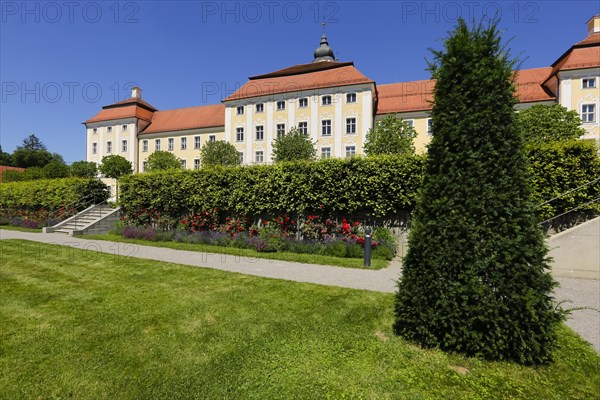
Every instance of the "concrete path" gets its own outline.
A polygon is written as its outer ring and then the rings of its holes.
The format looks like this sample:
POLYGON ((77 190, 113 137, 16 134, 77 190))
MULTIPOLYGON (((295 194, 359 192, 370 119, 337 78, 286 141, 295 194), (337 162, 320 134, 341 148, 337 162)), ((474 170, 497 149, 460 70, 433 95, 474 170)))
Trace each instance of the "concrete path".
MULTIPOLYGON (((259 259, 237 256, 196 252, 97 240, 89 240, 57 234, 47 234, 0 230, 0 239, 22 239, 51 244, 59 245, 111 254, 115 254, 143 259, 148 259, 241 273, 263 277, 375 291, 392 292, 396 291, 396 281, 402 271, 399 261, 394 260, 388 268, 380 270, 366 270, 288 262, 270 259, 259 259)), ((562 286, 555 292, 557 301, 569 300, 568 307, 592 307, 600 310, 600 280, 590 280, 556 277, 562 286)), ((574 311, 567 324, 593 345, 600 353, 600 312, 588 310, 574 311)))
POLYGON ((550 255, 553 259, 553 272, 555 276, 590 279, 600 279, 600 216, 567 230, 559 233, 549 238, 548 242, 550 249, 550 255))

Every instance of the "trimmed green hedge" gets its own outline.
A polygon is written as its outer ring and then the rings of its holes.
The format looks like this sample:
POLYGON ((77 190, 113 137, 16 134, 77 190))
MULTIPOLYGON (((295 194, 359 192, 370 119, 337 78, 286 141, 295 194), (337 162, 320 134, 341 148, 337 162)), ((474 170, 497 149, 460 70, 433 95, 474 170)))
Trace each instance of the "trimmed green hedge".
MULTIPOLYGON (((600 159, 596 145, 593 140, 574 140, 567 142, 561 142, 539 145, 529 148, 528 155, 532 172, 532 182, 534 199, 539 204, 538 215, 541 221, 557 216, 576 207, 580 206, 600 196, 600 180, 544 205, 542 204, 562 194, 575 189, 595 179, 600 178, 600 159)), ((596 213, 600 212, 600 202, 595 202, 579 209, 579 212, 587 212, 596 213)))
POLYGON ((96 179, 74 178, 65 178, 63 179, 39 180, 32 181, 4 183, 0 184, 0 208, 7 209, 13 209, 36 210, 40 209, 49 210, 56 210, 62 207, 68 206, 74 208, 86 204, 90 201, 100 202, 108 199, 108 187, 103 183, 96 179))
MULTIPOLYGON (((135 221, 135 215, 151 210, 160 212, 161 217, 172 218, 174 222, 186 213, 217 209, 222 216, 241 215, 252 217, 262 215, 274 216, 289 213, 343 216, 369 216, 375 218, 393 218, 413 209, 423 175, 425 155, 412 155, 341 159, 329 159, 319 161, 236 167, 207 167, 194 171, 173 171, 139 174, 125 177, 120 180, 120 203, 127 215, 135 221)), ((541 146, 528 150, 532 168, 532 185, 536 201, 541 203, 600 176, 600 161, 595 145, 585 140, 541 146)), ((600 186, 596 184, 565 198, 540 208, 540 221, 564 212, 597 196, 600 186)), ((592 205, 586 209, 599 209, 592 205)))
POLYGON ((127 213, 136 213, 146 209, 159 210, 175 217, 191 211, 217 210, 242 215, 252 216, 261 215, 276 215, 284 213, 355 214, 367 214, 374 217, 394 215, 400 210, 412 209, 415 202, 416 192, 421 183, 425 156, 384 156, 371 158, 329 159, 316 162, 281 163, 282 164, 236 167, 210 167, 195 171, 161 172, 133 175, 120 179, 120 204, 127 213))

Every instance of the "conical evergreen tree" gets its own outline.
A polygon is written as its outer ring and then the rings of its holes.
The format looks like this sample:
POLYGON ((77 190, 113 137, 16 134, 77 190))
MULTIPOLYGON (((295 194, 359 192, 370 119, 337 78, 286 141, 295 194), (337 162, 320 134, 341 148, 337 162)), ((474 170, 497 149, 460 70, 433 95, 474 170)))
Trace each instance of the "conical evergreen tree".
POLYGON ((563 318, 563 313, 555 308, 551 292, 556 285, 548 272, 547 249, 541 229, 534 215, 522 138, 515 125, 513 68, 515 63, 503 47, 495 22, 486 27, 479 25, 471 28, 461 19, 455 30, 446 38, 443 51, 435 51, 430 69, 436 82, 432 115, 433 138, 430 145, 426 175, 415 213, 409 239, 409 247, 396 299, 395 333, 426 347, 434 347, 495 360, 512 360, 526 364, 549 363, 556 340, 556 326, 563 318))

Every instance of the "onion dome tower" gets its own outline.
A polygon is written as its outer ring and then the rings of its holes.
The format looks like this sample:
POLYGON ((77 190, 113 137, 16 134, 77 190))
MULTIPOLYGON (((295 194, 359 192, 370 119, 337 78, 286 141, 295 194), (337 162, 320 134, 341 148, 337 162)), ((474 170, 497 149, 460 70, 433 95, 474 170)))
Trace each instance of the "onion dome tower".
POLYGON ((320 46, 315 50, 313 63, 318 62, 334 62, 335 60, 333 49, 330 47, 325 34, 323 34, 320 42, 320 46))

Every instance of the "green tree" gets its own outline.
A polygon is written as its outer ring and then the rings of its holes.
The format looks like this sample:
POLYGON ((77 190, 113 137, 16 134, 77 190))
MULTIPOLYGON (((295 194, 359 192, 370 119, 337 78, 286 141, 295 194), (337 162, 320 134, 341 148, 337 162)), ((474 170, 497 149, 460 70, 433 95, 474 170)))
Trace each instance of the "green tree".
POLYGON ((21 148, 29 150, 47 150, 45 145, 37 136, 32 134, 23 140, 22 145, 17 148, 21 148))
POLYGON ((12 159, 12 155, 9 153, 3 152, 1 145, 0 148, 0 166, 12 166, 13 161, 12 159))
POLYGON ((129 175, 133 173, 132 165, 130 161, 123 157, 119 155, 111 155, 103 157, 101 163, 98 168, 99 171, 104 177, 114 179, 116 180, 116 196, 118 199, 118 181, 122 176, 129 175))
POLYGON ((146 171, 150 172, 154 171, 169 170, 181 170, 182 166, 179 158, 178 158, 172 153, 165 151, 156 151, 148 157, 146 171))
POLYGON ((273 142, 273 153, 272 158, 274 162, 276 162, 310 160, 315 160, 316 154, 315 144, 311 140, 309 136, 296 128, 292 128, 286 133, 277 137, 273 142))
POLYGON ((64 178, 70 176, 70 167, 63 163, 57 160, 53 160, 42 168, 43 172, 45 178, 49 179, 64 178))
POLYGON ((24 181, 26 177, 25 178, 25 174, 23 171, 15 170, 5 170, 2 174, 2 182, 15 182, 24 181))
POLYGON ((201 159, 203 165, 240 165, 240 159, 236 148, 231 144, 224 141, 217 141, 211 142, 205 143, 201 150, 201 159))
POLYGON ((12 156, 14 166, 23 168, 38 167, 42 168, 53 160, 53 155, 46 150, 38 149, 30 149, 19 147, 14 152, 12 156))
POLYGON ((435 51, 430 69, 436 81, 432 119, 433 136, 429 149, 425 176, 409 236, 409 245, 397 291, 395 332, 426 347, 434 347, 497 360, 512 360, 526 364, 548 363, 556 343, 556 328, 564 314, 556 308, 551 294, 555 284, 548 271, 547 249, 541 229, 535 216, 522 137, 515 126, 513 64, 502 44, 495 22, 486 28, 479 25, 470 29, 461 18, 456 28, 445 41, 443 51, 435 51))
POLYGON ((517 115, 517 125, 528 145, 544 144, 556 141, 567 141, 572 139, 576 139, 583 135, 585 131, 581 126, 581 120, 576 110, 570 111, 558 104, 552 105, 536 105, 521 111, 517 115))
POLYGON ((94 162, 82 161, 76 161, 71 164, 71 175, 75 177, 90 178, 95 178, 98 173, 98 168, 94 162))
POLYGON ((364 148, 366 156, 389 154, 414 154, 414 147, 413 142, 417 134, 414 128, 394 115, 388 114, 382 120, 378 121, 374 128, 367 132, 364 148))

